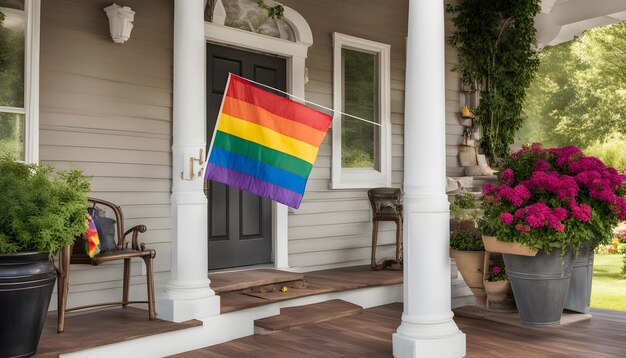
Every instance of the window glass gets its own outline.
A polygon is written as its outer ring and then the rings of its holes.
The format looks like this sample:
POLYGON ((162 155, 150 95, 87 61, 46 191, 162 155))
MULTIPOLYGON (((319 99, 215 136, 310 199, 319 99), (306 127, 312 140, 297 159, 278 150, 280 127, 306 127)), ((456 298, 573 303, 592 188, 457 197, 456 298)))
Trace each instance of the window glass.
POLYGON ((26 21, 25 4, 24 0, 0 0, 0 153, 8 152, 19 159, 24 159, 25 139, 25 116, 24 91, 25 69, 24 65, 25 57, 25 41, 26 21))
POLYGON ((4 113, 0 112, 0 154, 8 152, 16 158, 23 160, 24 158, 25 119, 25 114, 9 113, 4 113))
MULTIPOLYGON (((378 85, 378 56, 375 54, 342 48, 343 96, 343 112, 375 122, 379 122, 378 85)), ((367 168, 380 169, 379 154, 380 131, 379 127, 344 115, 342 119, 342 168, 367 168)))
POLYGON ((24 1, 16 1, 0 0, 0 106, 7 107, 13 107, 24 108, 24 63, 26 16, 24 9, 24 1))

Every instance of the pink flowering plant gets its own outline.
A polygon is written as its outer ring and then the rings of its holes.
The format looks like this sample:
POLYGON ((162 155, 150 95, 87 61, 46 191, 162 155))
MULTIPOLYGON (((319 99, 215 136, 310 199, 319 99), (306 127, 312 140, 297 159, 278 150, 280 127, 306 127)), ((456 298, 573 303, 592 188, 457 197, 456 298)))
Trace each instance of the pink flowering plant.
POLYGON ((487 277, 487 281, 505 281, 509 279, 508 275, 504 266, 504 265, 499 264, 495 264, 490 266, 489 271, 487 277))
POLYGON ((599 244, 610 240, 613 228, 621 221, 626 220, 626 176, 613 168, 608 167, 600 160, 594 157, 586 156, 577 147, 571 146, 547 149, 542 148, 540 144, 533 144, 514 153, 499 165, 499 185, 484 184, 482 207, 485 215, 479 225, 483 234, 496 236, 499 241, 517 242, 534 249, 541 249, 549 253, 554 248, 569 248, 576 250, 585 244, 593 248, 599 244))

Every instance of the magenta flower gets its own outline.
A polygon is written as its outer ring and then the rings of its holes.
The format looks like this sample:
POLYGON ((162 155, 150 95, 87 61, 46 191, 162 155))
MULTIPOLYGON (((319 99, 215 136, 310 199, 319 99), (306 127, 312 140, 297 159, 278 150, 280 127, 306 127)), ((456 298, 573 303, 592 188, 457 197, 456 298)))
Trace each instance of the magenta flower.
POLYGON ((502 213, 499 218, 504 224, 509 225, 512 223, 514 218, 512 214, 507 212, 503 213, 502 213))
POLYGON ((495 274, 497 274, 503 271, 501 269, 499 266, 495 265, 492 268, 491 272, 495 274))
POLYGON ((513 184, 515 178, 515 174, 511 168, 507 168, 501 173, 500 177, 502 181, 506 184, 510 185, 513 184))
POLYGON ((533 166, 533 170, 537 171, 541 171, 544 172, 550 169, 551 167, 551 165, 544 159, 539 159, 533 166))
POLYGON ((567 210, 564 208, 558 207, 553 210, 554 215, 560 220, 564 220, 567 219, 568 215, 567 210))
POLYGON ((501 172, 499 176, 500 185, 485 185, 483 189, 484 199, 483 204, 484 216, 488 221, 487 230, 495 231, 506 240, 549 251, 555 247, 576 249, 580 245, 594 237, 601 237, 604 229, 616 225, 619 220, 626 220, 626 174, 619 173, 616 169, 608 167, 598 158, 585 156, 579 148, 572 146, 544 150, 540 144, 533 144, 522 148, 504 160, 499 168, 501 172))
POLYGON ((482 190, 482 194, 485 196, 491 195, 495 191, 495 187, 489 183, 487 183, 483 185, 482 190))

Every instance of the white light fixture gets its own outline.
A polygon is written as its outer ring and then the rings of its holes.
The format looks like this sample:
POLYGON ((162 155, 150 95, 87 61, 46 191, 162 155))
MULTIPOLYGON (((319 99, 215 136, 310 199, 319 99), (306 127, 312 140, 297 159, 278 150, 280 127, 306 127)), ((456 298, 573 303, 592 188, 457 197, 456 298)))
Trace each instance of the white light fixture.
POLYGON ((109 19, 110 34, 115 43, 123 43, 129 39, 131 31, 133 27, 133 23, 135 12, 130 9, 132 8, 125 6, 120 6, 113 3, 113 4, 103 9, 106 13, 109 19))

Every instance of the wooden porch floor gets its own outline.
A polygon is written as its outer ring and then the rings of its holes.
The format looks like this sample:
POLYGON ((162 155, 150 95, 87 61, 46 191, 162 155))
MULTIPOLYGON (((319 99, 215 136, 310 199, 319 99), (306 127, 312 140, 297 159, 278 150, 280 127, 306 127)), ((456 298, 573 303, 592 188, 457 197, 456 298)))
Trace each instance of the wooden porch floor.
MULTIPOLYGON (((400 323, 402 304, 397 303, 364 310, 361 314, 267 335, 256 335, 173 356, 181 358, 218 357, 226 358, 251 357, 392 357, 392 348, 391 337, 400 323)), ((456 316, 455 320, 460 329, 466 334, 467 346, 467 357, 524 357, 564 357, 597 358, 622 357, 626 355, 624 345, 626 338, 626 312, 591 309, 593 317, 589 320, 568 325, 549 328, 537 328, 521 327, 483 320, 456 316)))
POLYGON ((158 319, 152 321, 148 320, 147 311, 130 307, 126 309, 119 307, 109 308, 80 312, 74 312, 66 314, 65 332, 57 334, 57 316, 56 312, 47 315, 37 352, 34 357, 38 358, 51 357, 57 357, 62 354, 75 352, 108 344, 126 341, 152 335, 185 329, 202 325, 201 321, 195 320, 179 323, 175 323, 158 319))

